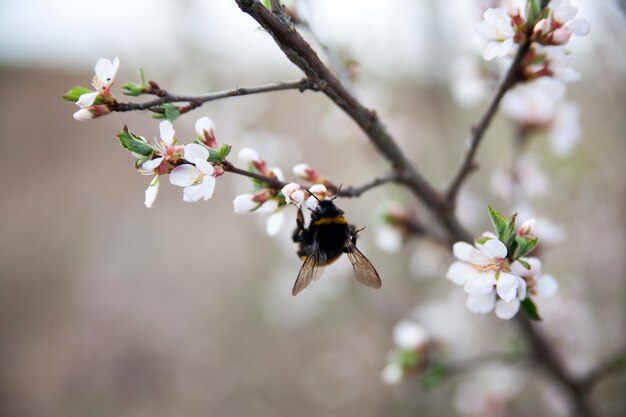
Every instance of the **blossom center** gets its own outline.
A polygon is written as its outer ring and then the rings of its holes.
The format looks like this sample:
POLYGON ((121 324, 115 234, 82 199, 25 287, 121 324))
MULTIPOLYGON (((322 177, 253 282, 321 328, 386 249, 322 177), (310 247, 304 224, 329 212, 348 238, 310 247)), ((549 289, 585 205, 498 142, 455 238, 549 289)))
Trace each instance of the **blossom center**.
POLYGON ((499 257, 495 257, 490 259, 490 263, 489 264, 480 266, 481 271, 484 272, 496 271, 497 272, 503 271, 505 269, 507 260, 504 258, 499 257))

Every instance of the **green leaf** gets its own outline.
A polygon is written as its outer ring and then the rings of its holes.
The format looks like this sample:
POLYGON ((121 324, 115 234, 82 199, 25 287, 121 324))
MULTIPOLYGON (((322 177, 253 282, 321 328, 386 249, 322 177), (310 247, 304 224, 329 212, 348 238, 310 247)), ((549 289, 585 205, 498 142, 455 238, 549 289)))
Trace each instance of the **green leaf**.
POLYGON ((428 390, 433 388, 443 381, 447 375, 447 368, 445 364, 441 361, 435 360, 429 367, 422 375, 420 379, 421 385, 424 390, 428 390))
POLYGON ((142 156, 142 157, 136 160, 135 161, 135 168, 138 169, 143 165, 143 163, 149 160, 149 157, 147 156, 142 156))
POLYGON ((129 83, 122 86, 123 94, 130 96, 138 96, 143 94, 147 91, 145 85, 140 84, 136 83, 129 83))
POLYGON ((74 86, 64 95, 61 97, 65 100, 71 102, 77 102, 81 95, 84 94, 88 93, 92 93, 93 91, 87 88, 80 86, 74 86))
POLYGON ((508 223, 508 219, 501 213, 497 211, 490 205, 488 207, 490 216, 497 236, 499 240, 500 240, 504 243, 507 243, 501 238, 505 235, 508 223))
POLYGON ((230 154, 232 147, 231 145, 224 144, 219 147, 221 148, 217 149, 221 159, 220 163, 222 161, 230 154))
POLYGON ((476 242, 482 245, 484 245, 487 241, 492 240, 492 238, 485 236, 481 236, 477 238, 476 237, 476 242))
POLYGON ((265 7, 269 10, 271 9, 270 1, 268 0, 263 0, 263 3, 265 7))
POLYGON ((216 150, 208 147, 209 155, 208 161, 214 163, 219 163, 223 162, 223 160, 220 156, 219 152, 216 150))
POLYGON ((528 270, 530 270, 531 269, 531 265, 527 262, 523 260, 519 259, 516 260, 522 265, 522 266, 528 270))
POLYGON ((417 367, 420 363, 421 359, 418 354, 414 351, 404 350, 399 351, 399 362, 400 366, 404 369, 417 367))
POLYGON ((119 140, 122 147, 130 151, 141 155, 148 156, 153 153, 153 148, 145 142, 139 137, 129 132, 125 126, 124 131, 120 132, 117 136, 119 140))
POLYGON ((528 236, 516 236, 514 239, 515 242, 513 255, 513 259, 517 259, 524 256, 528 254, 537 246, 538 242, 538 238, 532 238, 528 236))
POLYGON ((166 119, 172 121, 180 116, 180 110, 175 104, 167 103, 160 106, 159 110, 153 114, 153 118, 158 119, 166 119))
POLYGON ((542 319, 538 312, 537 308, 534 302, 528 297, 526 297, 521 303, 521 305, 522 309, 527 316, 531 319, 537 321, 541 321, 542 319))
POLYGON ((526 11, 527 21, 530 25, 534 25, 538 19, 541 12, 541 7, 540 0, 528 0, 526 7, 526 11))

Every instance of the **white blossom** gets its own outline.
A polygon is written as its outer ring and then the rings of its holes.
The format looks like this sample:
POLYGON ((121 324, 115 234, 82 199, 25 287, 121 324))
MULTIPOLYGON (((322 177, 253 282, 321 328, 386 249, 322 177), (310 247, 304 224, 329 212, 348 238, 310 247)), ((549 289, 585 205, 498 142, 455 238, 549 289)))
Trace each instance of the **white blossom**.
MULTIPOLYGON (((462 285, 468 295, 467 306, 470 311, 484 314, 490 312, 496 306, 496 299, 505 303, 516 303, 515 299, 525 295, 525 286, 522 279, 508 272, 507 249, 503 243, 490 235, 483 238, 489 239, 482 243, 475 242, 475 247, 465 242, 458 242, 453 245, 453 254, 459 261, 453 263, 448 269, 447 277, 457 285, 462 285)), ((500 317, 497 310, 496 314, 500 317)))
POLYGON ((558 283, 552 275, 541 273, 541 264, 540 260, 534 257, 520 258, 530 266, 530 269, 526 269, 519 261, 515 261, 511 266, 511 272, 523 278, 527 284, 528 294, 537 296, 541 298, 552 298, 556 293, 558 289, 558 283))
POLYGON ((485 19, 476 26, 476 31, 489 41, 484 53, 485 60, 491 60, 497 57, 505 57, 513 50, 515 45, 514 40, 515 32, 510 15, 505 9, 499 8, 490 8, 485 11, 483 17, 485 19))
POLYGON ((295 183, 289 183, 283 187, 281 191, 285 198, 287 204, 293 204, 299 207, 302 205, 305 200, 306 196, 306 191, 301 189, 300 185, 295 183))
POLYGON ((395 227, 386 224, 376 228, 375 233, 375 241, 378 247, 382 250, 388 253, 397 253, 402 247, 403 237, 400 231, 395 227))
POLYGON ((207 148, 198 144, 189 144, 184 146, 184 158, 193 164, 186 164, 177 166, 170 174, 170 182, 174 185, 184 187, 183 194, 183 201, 188 202, 195 202, 201 199, 207 200, 211 198, 213 194, 215 186, 214 167, 208 162, 209 152, 207 148))
POLYGON ((412 320, 405 319, 400 321, 394 326, 393 333, 393 339, 396 346, 401 349, 411 351, 416 351, 430 341, 427 331, 419 324, 412 320))
POLYGON ((388 364, 383 369, 381 373, 381 378, 382 382, 388 385, 397 385, 402 381, 404 374, 402 367, 396 362, 392 362, 388 364))
POLYGON ((325 198, 328 191, 326 187, 322 184, 315 184, 309 188, 308 192, 315 195, 315 197, 312 195, 306 199, 304 204, 306 208, 308 208, 312 210, 316 208, 320 201, 317 201, 325 198))

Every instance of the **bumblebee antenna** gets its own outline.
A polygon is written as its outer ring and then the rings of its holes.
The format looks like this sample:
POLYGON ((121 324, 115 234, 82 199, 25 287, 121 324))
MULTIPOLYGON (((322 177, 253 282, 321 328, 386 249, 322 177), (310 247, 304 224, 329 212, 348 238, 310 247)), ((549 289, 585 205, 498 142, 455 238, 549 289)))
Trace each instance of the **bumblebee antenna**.
POLYGON ((335 196, 331 199, 329 200, 332 201, 333 201, 338 197, 342 187, 342 184, 340 184, 336 192, 335 196))
POLYGON ((322 202, 319 199, 314 193, 307 189, 307 190, 312 197, 320 203, 322 202))

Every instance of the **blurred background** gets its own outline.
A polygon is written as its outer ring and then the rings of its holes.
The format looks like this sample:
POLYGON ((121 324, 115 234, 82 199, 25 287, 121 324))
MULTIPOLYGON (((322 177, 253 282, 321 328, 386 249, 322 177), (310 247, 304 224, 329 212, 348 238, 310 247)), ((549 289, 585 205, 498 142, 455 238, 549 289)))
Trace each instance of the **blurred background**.
MULTIPOLYGON (((301 264, 289 239, 296 211, 287 211, 288 224, 276 238, 266 235, 264 216, 233 214, 232 198, 251 189, 247 179, 227 174, 218 179, 214 197, 209 202, 183 203, 181 190, 163 182, 157 203, 149 210, 142 205, 149 178, 136 174, 131 157, 114 138, 124 125, 146 138, 158 137, 158 123, 147 114, 115 114, 85 123, 71 119, 76 107, 60 98, 72 85, 89 85, 97 58, 121 58, 121 70, 113 93, 122 98, 119 85, 137 81, 137 67, 172 93, 196 93, 302 78, 265 33, 231 1, 83 1, 1 0, 0 5, 0 237, 0 415, 16 417, 97 416, 293 416, 464 415, 462 384, 489 388, 475 372, 452 378, 425 393, 412 378, 395 387, 380 382, 394 324, 407 316, 419 321, 443 348, 447 358, 466 360, 523 346, 515 323, 466 312, 462 290, 444 278, 452 258, 445 248, 415 239, 398 248, 379 239, 380 213, 388 201, 403 202, 428 221, 427 212, 399 187, 379 187, 357 200, 338 200, 350 220, 365 229, 358 245, 379 270, 384 286, 379 292, 357 285, 347 258, 328 268, 322 279, 294 299, 289 293, 301 264)), ((574 67, 584 78, 568 87, 567 98, 580 107, 581 140, 566 157, 554 156, 545 135, 534 135, 528 146, 537 193, 528 193, 523 209, 543 219, 549 230, 542 253, 543 267, 559 280, 559 295, 538 305, 545 321, 540 325, 574 374, 581 375, 625 347, 625 299, 626 119, 626 18, 618 1, 575 0, 580 15, 591 22, 592 34, 570 41, 574 67)), ((324 59, 351 61, 356 76, 351 87, 365 104, 375 110, 424 175, 437 186, 445 187, 460 162, 469 128, 484 111, 485 101, 459 105, 451 85, 459 58, 479 56, 484 45, 473 29, 488 1, 374 0, 318 0, 294 4, 318 37, 302 30, 315 46, 321 40, 336 52, 324 59)), ((211 102, 173 122, 183 144, 194 138, 193 123, 201 116, 212 117, 219 142, 233 145, 233 162, 240 148, 250 146, 289 176, 295 163, 308 162, 337 183, 356 186, 384 173, 388 167, 356 126, 320 93, 289 91, 211 102)), ((507 213, 517 209, 496 178, 512 164, 512 123, 500 113, 492 125, 478 154, 481 170, 472 176, 461 195, 460 218, 477 235, 488 228, 487 203, 507 213)), ((493 415, 568 415, 567 399, 542 373, 515 366, 508 368, 512 394, 490 409, 493 415)), ((625 376, 611 376, 594 388, 593 403, 604 415, 625 415, 625 376)))

